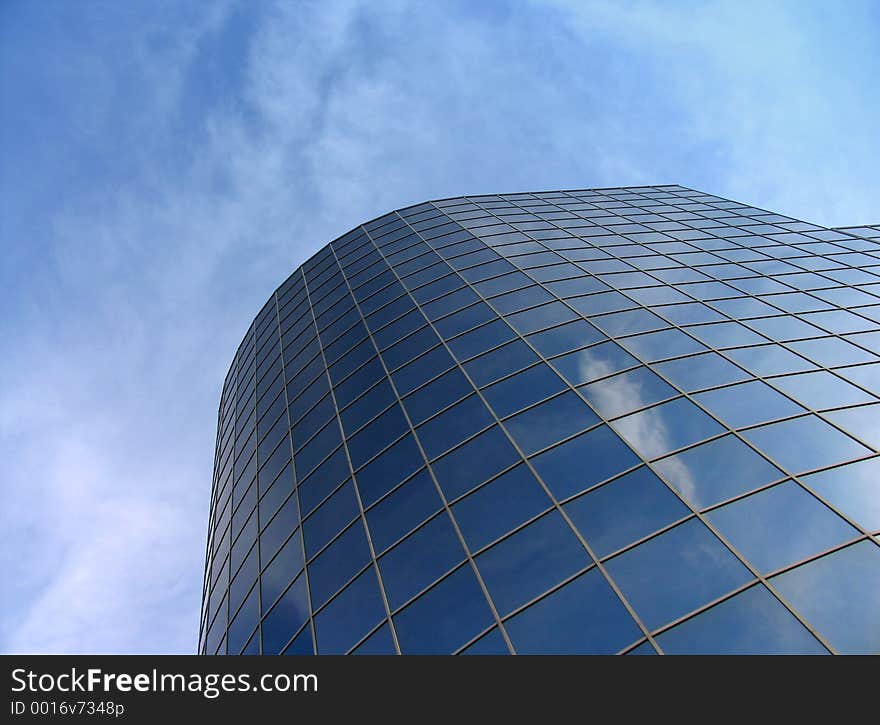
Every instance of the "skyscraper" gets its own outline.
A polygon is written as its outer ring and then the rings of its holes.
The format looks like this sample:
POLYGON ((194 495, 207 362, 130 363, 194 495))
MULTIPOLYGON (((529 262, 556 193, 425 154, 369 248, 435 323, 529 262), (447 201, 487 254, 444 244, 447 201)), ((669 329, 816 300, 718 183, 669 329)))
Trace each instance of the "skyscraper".
POLYGON ((880 652, 880 231, 871 226, 831 230, 677 185, 452 198, 420 204, 376 218, 333 241, 296 270, 273 294, 247 331, 225 380, 219 416, 199 648, 204 653, 497 653, 880 652))

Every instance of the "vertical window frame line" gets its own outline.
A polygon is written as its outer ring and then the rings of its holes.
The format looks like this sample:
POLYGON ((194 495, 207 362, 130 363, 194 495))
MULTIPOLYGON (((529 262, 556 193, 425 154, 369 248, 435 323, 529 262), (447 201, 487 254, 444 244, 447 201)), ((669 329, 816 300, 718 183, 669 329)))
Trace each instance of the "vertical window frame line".
MULTIPOLYGON (((350 477, 358 508, 358 518, 363 526, 371 561, 370 563, 377 581, 385 615, 396 654, 401 654, 400 647, 383 578, 378 563, 374 546, 366 518, 363 502, 355 476, 346 434, 341 420, 339 407, 336 397, 334 384, 329 372, 323 343, 311 300, 308 280, 303 269, 303 280, 308 304, 318 342, 324 373, 328 383, 330 397, 333 403, 334 416, 340 435, 350 477)), ((344 281, 348 295, 351 299, 365 329, 369 332, 358 304, 352 293, 344 272, 337 258, 332 242, 326 246, 331 250, 333 263, 344 281)), ((317 630, 313 627, 315 639, 315 652, 319 653, 317 642, 317 630)), ((345 583, 344 587, 353 584, 353 579, 345 583)), ((377 631, 378 627, 372 627, 369 632, 377 631)), ((358 646, 363 640, 359 640, 352 646, 358 646)), ((337 596, 341 595, 341 590, 333 595, 337 596)), ((310 596, 310 610, 313 609, 310 596)), ((305 546, 305 538, 303 534, 303 546, 305 546)))

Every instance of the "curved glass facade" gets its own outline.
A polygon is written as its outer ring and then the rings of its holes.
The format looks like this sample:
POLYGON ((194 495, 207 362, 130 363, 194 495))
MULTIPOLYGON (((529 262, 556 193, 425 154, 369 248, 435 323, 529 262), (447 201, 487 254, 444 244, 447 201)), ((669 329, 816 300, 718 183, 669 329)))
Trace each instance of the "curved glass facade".
POLYGON ((202 653, 827 653, 880 652, 880 234, 868 227, 831 230, 675 185, 455 198, 421 204, 374 219, 334 241, 302 265, 274 293, 246 333, 225 382, 220 406, 199 647, 202 653))

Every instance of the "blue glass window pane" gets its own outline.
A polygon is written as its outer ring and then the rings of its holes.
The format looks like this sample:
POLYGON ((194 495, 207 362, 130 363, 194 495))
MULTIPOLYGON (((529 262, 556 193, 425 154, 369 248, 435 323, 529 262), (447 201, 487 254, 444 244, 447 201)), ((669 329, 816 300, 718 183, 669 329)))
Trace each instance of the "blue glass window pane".
POLYGON ((519 465, 459 501, 452 508, 453 514, 470 549, 475 551, 483 547, 532 517, 546 510, 551 504, 551 500, 525 465, 519 465))
POLYGON ((280 653, 286 644, 307 620, 309 615, 308 599, 304 575, 300 576, 285 592, 279 601, 266 616, 262 623, 263 653, 272 655, 280 653))
POLYGON ((646 467, 641 467, 566 504, 564 509, 597 556, 601 558, 664 527, 672 522, 689 514, 689 509, 646 467))
POLYGON ((313 607, 317 609, 361 568, 369 561, 370 555, 362 523, 356 520, 345 532, 308 564, 309 583, 313 607))
POLYGON ((577 318, 577 314, 571 310, 561 302, 555 301, 527 310, 509 315, 506 318, 509 324, 521 334, 525 335, 529 333, 577 318))
POLYGON ((445 456, 430 464, 447 499, 453 499, 468 491, 521 458, 498 426, 494 426, 445 456))
POLYGON ((407 396, 404 400, 404 406, 413 424, 417 425, 433 415, 440 410, 473 392, 473 388, 464 375, 458 368, 453 368, 436 379, 407 396))
POLYGON ((424 460, 412 435, 407 435, 357 472, 355 476, 364 507, 369 506, 386 493, 398 483, 403 480, 423 466, 424 460))
POLYGON ((661 329, 670 326, 667 322, 646 309, 637 309, 613 313, 597 317, 592 320, 595 325, 610 335, 618 336, 623 335, 661 329))
POLYGON ((303 552, 301 535, 298 529, 282 548, 277 555, 264 570, 260 577, 262 607, 264 611, 268 609, 292 580, 303 569, 303 552))
POLYGON ((687 613, 715 599, 749 581, 753 576, 709 531, 701 522, 692 519, 608 561, 606 565, 608 571, 647 626, 654 629, 687 613))
MULTIPOLYGON (((283 652, 284 656, 299 656, 314 655, 311 627, 306 627, 298 634, 283 652)), ((264 654, 266 653, 264 645, 264 654)))
POLYGON ((427 471, 422 471, 390 494, 378 504, 365 513, 375 549, 379 554, 405 534, 441 509, 442 503, 431 478, 427 471))
POLYGON ((600 418, 573 392, 569 391, 505 420, 504 424, 524 453, 528 455, 581 431, 598 422, 600 418))
POLYGON ((682 390, 686 392, 737 382, 747 379, 749 375, 714 352, 710 352, 681 359, 660 363, 654 366, 657 371, 682 390))
POLYGON ((484 389, 483 394, 497 415, 501 418, 516 412, 565 388, 565 382, 548 366, 541 363, 484 389))
POLYGON ((303 522, 304 537, 307 556, 311 557, 358 515, 359 509, 352 482, 348 482, 338 490, 303 522))
POLYGON ((496 313, 486 303, 480 302, 434 322, 434 326, 441 336, 446 339, 498 317, 496 313))
POLYGON ((528 341, 544 356, 548 357, 577 349, 603 340, 605 336, 585 320, 576 320, 557 327, 527 336, 528 341))
POLYGON ((403 396, 453 366, 454 362, 451 356, 441 345, 396 371, 391 376, 400 395, 403 396))
POLYGON ((876 404, 826 413, 824 417, 836 424, 849 431, 880 451, 880 405, 876 404))
POLYGON ((716 348, 721 348, 755 344, 766 342, 765 338, 737 322, 729 321, 697 326, 688 328, 688 332, 709 346, 716 348))
POLYGON ((374 358, 344 381, 333 388, 338 407, 342 408, 348 405, 372 385, 379 380, 385 377, 384 369, 378 359, 374 358))
POLYGON ((763 574, 791 564, 858 536, 858 532, 830 510, 793 482, 786 482, 709 512, 707 518, 719 532, 763 574))
POLYGON ((506 314, 542 303, 552 301, 552 295, 538 285, 533 285, 522 289, 501 295, 490 300, 490 304, 502 314, 506 314))
POLYGON ((880 547, 869 541, 863 541, 774 577, 771 582, 779 591, 834 648, 845 654, 880 654, 880 547))
POLYGON ((340 446, 333 454, 326 459, 306 478, 300 482, 298 490, 299 500, 302 507, 303 517, 309 513, 334 490, 344 479, 350 475, 350 471, 344 447, 340 446))
POLYGON ((258 616, 257 587, 254 587, 241 608, 230 623, 227 635, 227 646, 229 654, 239 654, 253 632, 258 616))
POLYGON ((837 370, 837 373, 852 382, 870 391, 876 395, 880 396, 880 364, 871 364, 837 370))
POLYGON ((395 405, 363 428, 356 434, 347 440, 347 445, 353 467, 357 468, 365 463, 376 454, 409 429, 407 422, 399 405, 395 405))
POLYGON ((477 386, 481 387, 497 380, 502 377, 528 366, 538 360, 534 352, 521 340, 516 340, 472 360, 464 365, 466 371, 477 386))
POLYGON ((642 360, 650 362, 697 352, 704 350, 704 346, 679 330, 671 329, 637 335, 620 340, 621 345, 642 360))
POLYGON ((497 627, 495 628, 461 652, 464 655, 508 655, 509 651, 503 637, 497 627))
POLYGON ((848 342, 837 338, 825 338, 788 343, 786 346, 824 367, 829 367, 867 362, 876 362, 878 358, 874 354, 864 351, 848 342))
POLYGON ((880 458, 873 458, 803 477, 804 483, 856 523, 869 531, 880 531, 880 458))
POLYGON ((743 436, 792 473, 798 473, 830 465, 867 454, 869 450, 838 431, 815 416, 809 415, 798 419, 774 423, 744 432, 743 436))
POLYGON ((656 462, 652 466, 697 510, 710 506, 784 477, 783 473, 734 436, 729 435, 656 462))
POLYGON ((464 565, 393 617, 402 652, 406 654, 450 654, 491 624, 494 620, 485 597, 470 566, 464 565))
POLYGON ((616 344, 610 341, 597 344, 591 347, 555 358, 550 362, 572 385, 578 385, 598 379, 637 365, 638 361, 616 344))
POLYGON ((277 513, 265 527, 260 535, 261 547, 261 552, 264 562, 268 561, 286 539, 289 533, 299 525, 299 515, 296 496, 290 496, 277 513))
POLYGON ((390 345, 423 326, 425 322, 424 316, 417 310, 412 310, 388 325, 380 329, 373 331, 373 336, 377 345, 382 349, 390 345))
POLYGON ((591 563, 586 551, 559 513, 552 511, 515 534, 492 547, 477 557, 476 562, 495 604, 502 616, 540 594, 591 563))
POLYGON ((639 460, 633 453, 608 427, 603 425, 539 455, 533 459, 533 466, 557 499, 563 499, 627 469, 637 464, 639 460), (589 465, 585 466, 584 461, 589 461, 589 465))
POLYGON ((723 430, 720 425, 687 399, 680 398, 619 419, 616 424, 621 436, 638 452, 648 460, 715 435, 723 430))
POLYGON ((805 412, 803 408, 777 392, 761 381, 752 381, 694 395, 697 401, 729 426, 735 428, 743 427, 805 412))
POLYGON ((613 654, 641 637, 641 631, 599 571, 594 568, 505 622, 505 627, 518 654, 613 654))
POLYGON ((379 560, 380 568, 390 606, 393 610, 399 607, 425 587, 453 568, 465 558, 465 553, 449 519, 445 513, 441 513, 384 555, 379 560))
POLYGON ((680 325, 704 323, 721 321, 725 319, 724 317, 702 303, 688 303, 690 304, 672 305, 655 308, 655 311, 662 315, 667 319, 675 324, 680 325))
POLYGON ((465 333, 460 336, 448 341, 449 348, 459 360, 463 361, 482 353, 513 338, 514 334, 508 325, 499 319, 465 333))
POLYGON ((607 418, 612 418, 678 395, 678 391, 669 385, 647 367, 641 367, 580 387, 579 390, 600 413, 607 418))
POLYGON ((437 336, 430 327, 425 326, 382 352, 382 357, 389 370, 395 369, 412 360, 418 355, 428 350, 438 342, 437 336))
POLYGON ((772 379, 773 386, 793 397, 808 407, 816 410, 877 401, 874 397, 826 371, 817 371, 772 379))
POLYGON ((391 655, 396 654, 393 639, 391 635, 390 629, 386 623, 381 627, 351 653, 355 655, 391 655))
POLYGON ((493 418, 480 398, 475 393, 417 428, 417 434, 429 459, 440 455, 469 436, 492 423, 493 418))
POLYGON ((361 426, 389 406, 396 399, 390 385, 386 379, 382 381, 342 411, 340 416, 346 435, 350 436, 361 426))
POLYGON ((385 610, 380 594, 374 568, 370 567, 361 574, 320 612, 315 616, 315 626, 319 654, 344 654, 385 617, 385 610))
POLYGON ((761 585, 756 585, 659 635, 656 640, 666 654, 828 654, 824 648, 792 614, 761 585))
POLYGON ((295 466, 298 476, 305 476, 315 468, 342 440, 338 421, 334 418, 316 435, 296 451, 294 459, 295 466))
POLYGON ((724 353, 739 364, 758 375, 763 376, 810 370, 815 369, 815 365, 790 351, 779 345, 765 345, 763 346, 728 350, 724 353))

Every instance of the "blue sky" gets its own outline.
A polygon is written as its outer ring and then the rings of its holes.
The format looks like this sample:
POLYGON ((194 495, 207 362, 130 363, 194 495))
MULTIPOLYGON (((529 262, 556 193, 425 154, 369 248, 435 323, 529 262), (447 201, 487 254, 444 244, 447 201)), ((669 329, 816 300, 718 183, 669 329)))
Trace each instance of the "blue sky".
POLYGON ((359 222, 423 199, 473 193, 675 182, 829 226, 880 222, 880 2, 656 2, 583 0, 535 2, 97 2, 5 0, 0 7, 0 281, 2 288, 0 379, 0 510, 4 591, 0 606, 0 650, 10 652, 190 652, 195 650, 216 412, 223 376, 243 332, 271 291, 302 259, 359 222))

